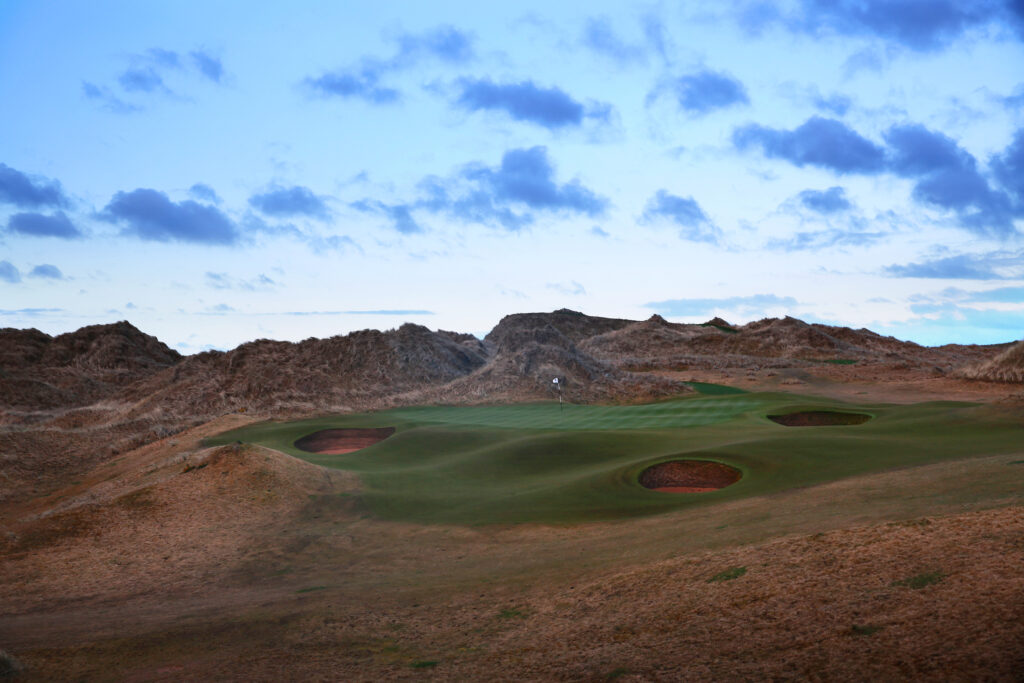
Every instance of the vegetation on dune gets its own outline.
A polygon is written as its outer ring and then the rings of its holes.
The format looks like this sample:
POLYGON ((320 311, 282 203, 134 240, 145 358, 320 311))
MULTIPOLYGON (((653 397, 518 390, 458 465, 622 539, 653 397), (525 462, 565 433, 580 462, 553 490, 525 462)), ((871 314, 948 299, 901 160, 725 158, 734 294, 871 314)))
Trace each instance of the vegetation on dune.
POLYGON ((980 380, 1017 383, 1024 382, 1024 339, 1009 346, 1003 351, 992 358, 958 369, 956 374, 961 377, 980 380))
POLYGON ((748 569, 744 566, 736 566, 725 570, 714 575, 707 580, 708 583, 714 583, 734 580, 746 574, 748 569))
POLYGON ((906 587, 914 590, 918 590, 940 582, 945 578, 945 574, 941 571, 936 570, 922 573, 899 580, 893 581, 892 586, 906 587))

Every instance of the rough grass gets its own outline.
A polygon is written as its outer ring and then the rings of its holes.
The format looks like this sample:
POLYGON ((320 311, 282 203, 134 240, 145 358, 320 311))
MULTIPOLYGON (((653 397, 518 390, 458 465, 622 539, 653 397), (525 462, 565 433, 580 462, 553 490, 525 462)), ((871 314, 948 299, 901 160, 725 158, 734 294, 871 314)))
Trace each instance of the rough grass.
POLYGON ((941 582, 945 577, 944 573, 940 571, 930 571, 911 576, 905 579, 893 581, 891 585, 896 586, 906 587, 914 590, 918 590, 941 582))
POLYGON ((739 578, 747 573, 747 568, 744 566, 736 566, 725 570, 716 574, 708 579, 707 582, 710 583, 729 581, 739 578))

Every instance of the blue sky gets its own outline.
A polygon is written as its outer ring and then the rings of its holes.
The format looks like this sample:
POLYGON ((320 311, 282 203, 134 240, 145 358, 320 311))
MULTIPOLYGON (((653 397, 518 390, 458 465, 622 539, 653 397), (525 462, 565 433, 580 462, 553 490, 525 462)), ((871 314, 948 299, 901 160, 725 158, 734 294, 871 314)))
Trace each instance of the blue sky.
POLYGON ((186 353, 262 338, 298 340, 414 321, 435 328, 485 333, 506 313, 567 307, 598 315, 696 322, 718 315, 737 323, 780 314, 874 330, 923 343, 1007 341, 1024 337, 1024 8, 1020 1, 864 0, 857 2, 491 3, 11 2, 0 6, 0 325, 57 333, 125 318, 186 353))

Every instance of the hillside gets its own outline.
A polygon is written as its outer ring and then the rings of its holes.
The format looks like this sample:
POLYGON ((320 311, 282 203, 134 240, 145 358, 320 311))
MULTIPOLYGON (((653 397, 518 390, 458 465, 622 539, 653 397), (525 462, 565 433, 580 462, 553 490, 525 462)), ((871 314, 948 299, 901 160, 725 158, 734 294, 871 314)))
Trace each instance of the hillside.
POLYGON ((182 356, 152 336, 146 335, 125 320, 114 324, 86 326, 74 332, 52 337, 35 329, 22 330, 10 328, 0 329, 0 407, 22 410, 32 410, 76 407, 111 398, 126 386, 176 364, 182 356))
POLYGON ((986 381, 1018 383, 1024 382, 1024 339, 1013 344, 997 355, 991 358, 965 367, 958 370, 957 375, 967 378, 986 381))

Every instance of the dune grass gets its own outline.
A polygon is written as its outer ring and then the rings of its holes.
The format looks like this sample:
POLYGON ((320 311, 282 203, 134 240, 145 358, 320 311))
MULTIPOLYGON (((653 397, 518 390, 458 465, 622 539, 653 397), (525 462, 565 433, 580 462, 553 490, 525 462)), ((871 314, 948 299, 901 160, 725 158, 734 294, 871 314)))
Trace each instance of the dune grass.
POLYGON ((387 519, 448 524, 569 523, 630 518, 785 491, 868 473, 963 458, 1019 451, 1021 428, 973 404, 942 402, 908 405, 854 405, 821 399, 766 393, 706 396, 635 406, 564 406, 548 403, 503 406, 415 407, 286 423, 263 423, 228 432, 209 440, 210 445, 240 441, 260 444, 321 465, 356 471, 364 482, 363 502, 374 515, 387 519), (654 463, 678 458, 715 460, 739 469, 744 477, 729 488, 698 494, 671 494, 647 490, 637 483, 638 474, 654 463), (297 439, 322 428, 396 426, 395 436, 360 451, 344 455, 316 455, 294 448, 297 439), (765 415, 795 411, 839 409, 867 413, 875 417, 865 425, 789 428, 770 422, 765 415))

